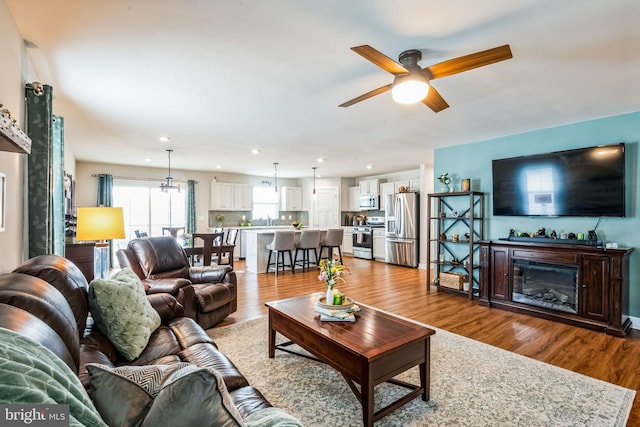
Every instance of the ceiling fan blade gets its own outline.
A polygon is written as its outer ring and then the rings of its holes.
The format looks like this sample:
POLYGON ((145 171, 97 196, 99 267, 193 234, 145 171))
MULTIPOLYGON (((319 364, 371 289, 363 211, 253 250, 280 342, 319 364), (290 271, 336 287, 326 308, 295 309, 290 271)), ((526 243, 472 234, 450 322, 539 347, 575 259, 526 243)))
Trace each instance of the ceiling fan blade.
POLYGON ((401 65, 395 61, 368 45, 361 46, 353 47, 350 49, 352 50, 379 67, 392 74, 399 74, 408 73, 409 71, 401 65))
POLYGON ((389 84, 378 88, 359 96, 351 100, 339 105, 339 107, 348 107, 352 105, 377 95, 381 94, 390 90, 393 84, 389 84))
POLYGON ((512 54, 509 45, 505 45, 498 47, 478 52, 452 59, 424 68, 423 73, 430 79, 436 79, 452 75, 469 70, 512 58, 512 54))
POLYGON ((448 103, 447 103, 432 85, 430 85, 428 94, 421 102, 423 103, 431 109, 436 113, 449 107, 448 103))

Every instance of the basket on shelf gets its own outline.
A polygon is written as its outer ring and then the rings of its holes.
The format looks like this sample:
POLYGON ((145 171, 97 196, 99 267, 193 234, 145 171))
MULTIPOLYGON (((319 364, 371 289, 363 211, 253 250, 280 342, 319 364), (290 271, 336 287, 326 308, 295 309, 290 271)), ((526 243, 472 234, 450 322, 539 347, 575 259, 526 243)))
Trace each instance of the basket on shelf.
POLYGON ((468 276, 465 274, 453 272, 441 272, 440 275, 440 286, 453 289, 462 290, 463 288, 463 284, 467 279, 468 276))

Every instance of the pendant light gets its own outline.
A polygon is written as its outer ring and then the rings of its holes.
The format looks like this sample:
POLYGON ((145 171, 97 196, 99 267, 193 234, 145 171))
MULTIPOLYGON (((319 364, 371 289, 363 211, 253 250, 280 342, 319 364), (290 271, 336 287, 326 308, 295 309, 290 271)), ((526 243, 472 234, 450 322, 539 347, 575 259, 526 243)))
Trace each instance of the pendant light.
POLYGON ((275 192, 278 192, 277 172, 277 167, 279 163, 275 162, 273 163, 274 167, 274 178, 275 192))
POLYGON ((168 175, 166 178, 166 183, 161 183, 160 187, 162 192, 168 192, 168 190, 171 190, 176 189, 179 193, 181 189, 179 185, 174 185, 173 182, 173 178, 171 175, 171 154, 173 150, 169 149, 167 149, 168 155, 168 175))
POLYGON ((313 189, 312 193, 315 198, 316 192, 316 171, 317 167, 313 166, 315 167, 312 167, 313 171, 313 189))

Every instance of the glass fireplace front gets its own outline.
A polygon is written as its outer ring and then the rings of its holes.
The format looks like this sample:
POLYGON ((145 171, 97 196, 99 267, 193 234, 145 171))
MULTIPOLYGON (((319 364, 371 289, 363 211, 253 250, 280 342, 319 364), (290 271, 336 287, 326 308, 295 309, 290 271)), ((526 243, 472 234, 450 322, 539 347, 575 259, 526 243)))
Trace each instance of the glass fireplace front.
POLYGON ((556 264, 514 259, 512 266, 513 287, 512 300, 521 303, 569 313, 577 313, 578 265, 556 264))

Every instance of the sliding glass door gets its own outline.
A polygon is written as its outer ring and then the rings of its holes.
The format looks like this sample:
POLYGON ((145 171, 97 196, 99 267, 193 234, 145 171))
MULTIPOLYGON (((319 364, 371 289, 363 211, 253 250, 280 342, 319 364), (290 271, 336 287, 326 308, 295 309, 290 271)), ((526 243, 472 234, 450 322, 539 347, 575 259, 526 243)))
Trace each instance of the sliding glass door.
POLYGON ((128 241, 143 233, 149 236, 161 236, 163 227, 185 227, 186 199, 186 192, 173 190, 162 192, 157 181, 145 181, 114 179, 113 192, 113 206, 123 207, 125 227, 125 239, 118 241, 114 241, 114 248, 126 246, 128 241))

